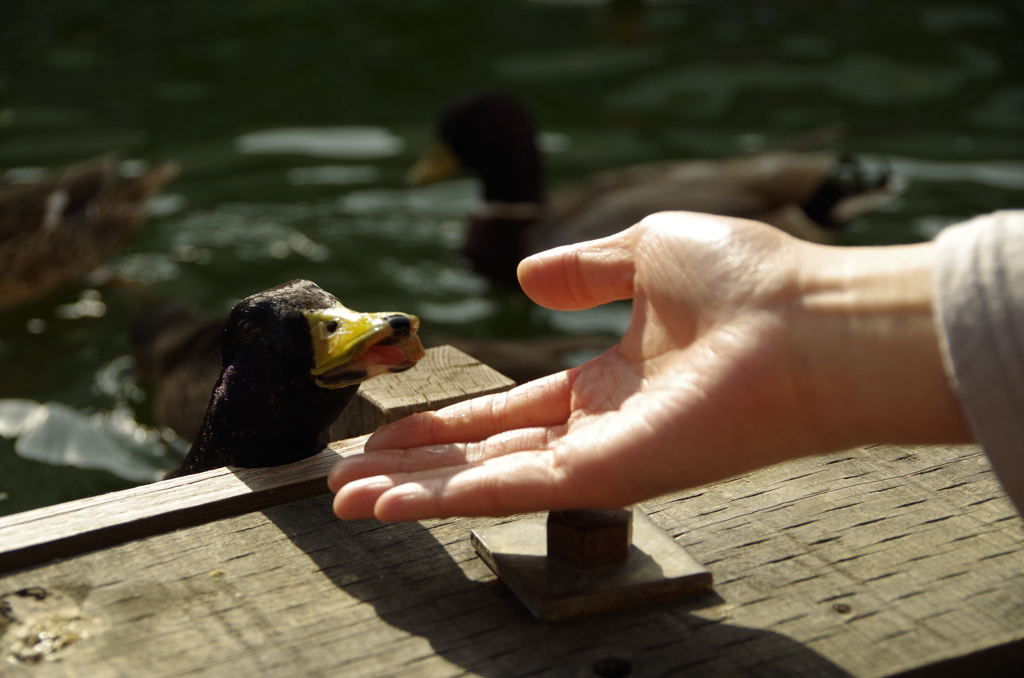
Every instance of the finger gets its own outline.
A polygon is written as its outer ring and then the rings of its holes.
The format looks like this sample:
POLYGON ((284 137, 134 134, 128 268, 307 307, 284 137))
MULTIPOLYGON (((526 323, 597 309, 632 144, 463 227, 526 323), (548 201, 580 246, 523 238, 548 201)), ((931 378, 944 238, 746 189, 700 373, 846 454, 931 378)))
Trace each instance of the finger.
POLYGON ((549 449, 565 433, 565 426, 513 430, 496 435, 478 443, 458 443, 418 447, 410 449, 378 450, 370 454, 353 455, 336 463, 328 475, 328 487, 335 492, 347 484, 366 477, 414 473, 446 467, 452 467, 483 462, 496 457, 523 451, 549 449))
POLYGON ((333 492, 337 492, 344 486, 357 480, 372 477, 421 471, 437 468, 461 466, 467 463, 466 444, 451 444, 420 447, 404 450, 391 449, 375 451, 371 454, 358 454, 339 460, 329 471, 327 479, 329 489, 333 492))
POLYGON ((610 237, 552 249, 526 258, 519 264, 518 275, 521 286, 528 296, 538 304, 557 310, 581 310, 618 300, 631 298, 633 294, 634 260, 631 248, 632 236, 629 229, 610 237))
POLYGON ((358 483, 347 485, 336 495, 333 501, 333 509, 336 516, 344 520, 353 520, 373 518, 375 504, 380 495, 395 486, 395 482, 388 476, 377 476, 364 479, 358 483))
MULTIPOLYGON (((372 516, 385 521, 410 520, 458 515, 507 515, 532 511, 574 508, 609 508, 627 504, 668 491, 675 481, 658 472, 652 476, 643 472, 643 468, 657 468, 657 450, 645 439, 644 426, 631 426, 621 421, 599 422, 581 427, 576 425, 548 438, 545 449, 524 449, 472 462, 467 455, 465 463, 428 470, 382 474, 359 478, 340 486, 335 501, 335 511, 340 518, 363 518, 372 516), (610 448, 595 455, 599 440, 610 448), (631 449, 642 453, 622 454, 631 449)), ((388 457, 396 451, 378 453, 388 457)), ((514 445, 517 441, 504 441, 506 445, 514 445)), ((532 442, 527 435, 522 443, 532 442)), ((448 461, 460 459, 453 454, 448 461)))
POLYGON ((500 516, 539 510, 565 508, 581 501, 566 491, 566 485, 559 469, 550 463, 550 454, 546 452, 521 452, 479 464, 448 468, 431 472, 366 478, 343 486, 335 498, 335 514, 344 519, 375 517, 383 521, 417 520, 429 517, 446 517, 454 515, 481 515, 500 516))
POLYGON ((536 427, 554 426, 564 423, 569 417, 572 385, 578 370, 574 369, 527 383, 510 391, 477 398, 452 405, 435 412, 420 413, 381 427, 368 439, 364 447, 366 452, 388 449, 404 449, 449 443, 480 441, 503 431, 536 427))

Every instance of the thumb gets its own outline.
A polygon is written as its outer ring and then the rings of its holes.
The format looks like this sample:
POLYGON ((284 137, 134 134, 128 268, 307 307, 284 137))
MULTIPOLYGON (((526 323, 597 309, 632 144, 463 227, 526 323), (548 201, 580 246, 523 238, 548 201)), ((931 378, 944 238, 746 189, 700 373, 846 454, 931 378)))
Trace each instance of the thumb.
POLYGON ((555 310, 581 310, 618 300, 633 298, 634 256, 631 247, 631 228, 610 237, 556 248, 530 256, 519 263, 517 274, 523 290, 536 303, 555 310))

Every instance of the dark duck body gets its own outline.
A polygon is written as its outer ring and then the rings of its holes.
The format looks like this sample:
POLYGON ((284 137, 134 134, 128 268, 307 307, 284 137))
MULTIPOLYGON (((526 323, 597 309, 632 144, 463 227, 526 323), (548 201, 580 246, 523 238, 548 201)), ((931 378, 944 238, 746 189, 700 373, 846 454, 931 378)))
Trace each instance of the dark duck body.
POLYGON ((56 177, 34 183, 0 186, 0 310, 40 297, 92 270, 135 235, 144 219, 146 200, 178 174, 176 163, 163 163, 136 177, 126 178, 119 175, 117 159, 108 156, 70 167, 56 177))
POLYGON ((887 173, 870 179, 855 159, 780 150, 721 160, 694 160, 645 163, 602 173, 547 196, 544 189, 543 164, 536 141, 537 129, 526 110, 514 99, 499 92, 484 92, 458 99, 441 115, 435 143, 410 171, 410 179, 418 185, 438 181, 463 168, 481 177, 485 204, 482 214, 472 216, 462 252, 476 271, 500 282, 516 284, 516 267, 524 257, 553 247, 604 237, 625 229, 652 213, 662 211, 692 211, 762 220, 805 240, 828 241, 830 230, 885 201, 900 190, 899 183, 887 173))
POLYGON ((419 323, 417 317, 401 313, 357 313, 343 306, 337 299, 309 281, 295 280, 243 299, 229 314, 222 333, 222 369, 194 443, 182 463, 165 477, 171 478, 225 466, 256 467, 290 464, 324 450, 322 436, 354 396, 360 382, 380 374, 408 370, 425 354, 416 333, 419 323))
POLYGON ((130 329, 131 352, 135 362, 135 378, 138 382, 152 384, 154 388, 153 415, 158 426, 171 428, 178 436, 191 443, 197 437, 212 390, 218 380, 222 367, 221 347, 224 322, 191 305, 168 300, 147 309, 135 318, 130 329))

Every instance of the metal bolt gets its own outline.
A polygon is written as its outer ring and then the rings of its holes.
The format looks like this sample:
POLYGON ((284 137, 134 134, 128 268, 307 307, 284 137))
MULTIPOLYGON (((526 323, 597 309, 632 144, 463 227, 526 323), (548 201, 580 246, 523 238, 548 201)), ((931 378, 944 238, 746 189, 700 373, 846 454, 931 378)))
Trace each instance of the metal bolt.
POLYGON ((622 564, 627 561, 632 542, 632 529, 633 515, 631 507, 622 509, 553 511, 548 514, 547 525, 547 553, 549 560, 580 569, 589 569, 622 564))

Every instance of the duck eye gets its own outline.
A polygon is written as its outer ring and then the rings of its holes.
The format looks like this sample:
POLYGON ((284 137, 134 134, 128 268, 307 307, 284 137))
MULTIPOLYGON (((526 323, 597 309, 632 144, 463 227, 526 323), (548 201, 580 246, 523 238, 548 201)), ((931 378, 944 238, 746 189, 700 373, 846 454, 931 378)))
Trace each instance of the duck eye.
POLYGON ((247 343, 255 339, 259 334, 261 330, 260 326, 255 322, 248 320, 244 320, 239 323, 238 328, 239 339, 244 343, 247 343))
POLYGON ((332 320, 326 323, 325 327, 328 333, 333 334, 338 329, 339 325, 338 321, 332 320))

